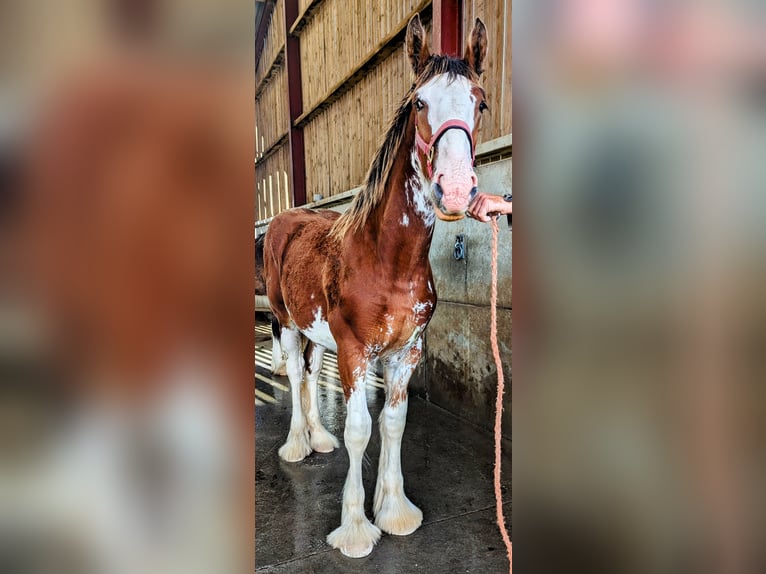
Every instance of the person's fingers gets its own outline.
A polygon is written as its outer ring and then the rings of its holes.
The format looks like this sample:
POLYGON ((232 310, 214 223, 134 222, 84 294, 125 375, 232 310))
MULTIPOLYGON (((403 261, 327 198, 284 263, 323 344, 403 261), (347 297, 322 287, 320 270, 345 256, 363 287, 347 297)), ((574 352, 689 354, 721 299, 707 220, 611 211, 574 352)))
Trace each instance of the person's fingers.
POLYGON ((482 222, 488 222, 490 219, 487 214, 487 208, 486 204, 485 204, 481 206, 481 210, 477 213, 477 219, 482 222))
POLYGON ((501 197, 489 194, 480 193, 469 206, 467 211, 467 215, 472 218, 485 223, 490 221, 492 216, 488 214, 498 215, 508 213, 512 213, 512 204, 506 201, 501 197))
POLYGON ((469 207, 468 214, 479 221, 485 221, 484 200, 484 196, 479 196, 469 207))
POLYGON ((472 218, 476 218, 480 211, 479 206, 481 202, 482 198, 479 194, 471 203, 470 203, 467 210, 467 214, 472 218))
POLYGON ((488 195, 483 195, 479 204, 478 209, 479 220, 486 223, 490 221, 490 216, 489 218, 488 213, 491 209, 491 199, 488 195))

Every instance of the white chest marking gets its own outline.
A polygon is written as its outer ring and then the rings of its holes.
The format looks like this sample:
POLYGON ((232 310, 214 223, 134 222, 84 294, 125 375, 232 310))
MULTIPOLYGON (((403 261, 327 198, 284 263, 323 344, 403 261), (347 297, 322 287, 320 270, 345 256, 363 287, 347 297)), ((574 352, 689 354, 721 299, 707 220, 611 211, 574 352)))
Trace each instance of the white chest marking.
POLYGON ((421 217, 427 227, 433 226, 435 219, 435 215, 429 195, 430 184, 423 173, 417 151, 414 148, 411 155, 411 162, 415 172, 406 183, 409 199, 414 208, 415 212, 421 217))
POLYGON ((413 309, 413 314, 418 315, 425 312, 432 307, 432 303, 430 301, 420 302, 419 301, 414 304, 413 309))

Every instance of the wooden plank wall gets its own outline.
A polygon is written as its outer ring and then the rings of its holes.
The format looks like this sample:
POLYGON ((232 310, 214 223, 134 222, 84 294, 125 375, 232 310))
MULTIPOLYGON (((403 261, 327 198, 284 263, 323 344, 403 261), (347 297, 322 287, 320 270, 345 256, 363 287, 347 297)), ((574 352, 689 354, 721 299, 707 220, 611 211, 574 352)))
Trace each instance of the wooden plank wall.
POLYGON ((286 71, 283 67, 273 73, 256 100, 256 158, 260 159, 263 154, 268 153, 271 147, 287 134, 289 127, 289 117, 287 111, 287 101, 285 96, 287 88, 286 71))
POLYGON ((309 109, 320 101, 330 88, 346 77, 351 70, 368 55, 377 50, 381 41, 397 26, 402 24, 416 7, 423 2, 416 0, 381 0, 373 2, 366 0, 324 0, 300 33, 303 94, 304 109, 309 109))
POLYGON ((292 207, 292 201, 288 181, 288 168, 290 159, 289 146, 287 141, 281 145, 262 162, 256 165, 255 171, 256 179, 256 207, 255 220, 257 221, 269 218, 286 209, 292 207))
POLYGON ((337 101, 313 118, 304 128, 306 164, 307 189, 310 194, 321 193, 325 198, 348 190, 363 183, 369 165, 399 104, 412 83, 411 71, 402 45, 363 77, 363 79, 337 101))
POLYGON ((463 27, 465 43, 477 17, 481 18, 487 28, 489 39, 487 59, 482 81, 487 93, 490 110, 484 114, 479 143, 512 133, 512 120, 511 109, 512 105, 511 84, 511 0, 463 0, 463 27))
POLYGON ((263 50, 256 66, 255 136, 256 162, 255 168, 256 186, 255 219, 258 220, 270 217, 282 210, 291 207, 292 198, 288 184, 289 147, 285 138, 289 128, 289 119, 285 94, 287 89, 286 74, 283 60, 285 43, 284 0, 277 0, 273 11, 264 42, 263 50), (274 67, 275 60, 283 62, 274 67))
MULTIPOLYGON (((341 193, 362 184, 374 153, 381 143, 387 127, 413 80, 411 69, 405 54, 403 42, 399 42, 394 51, 370 70, 348 91, 304 126, 307 190, 309 197, 319 193, 325 198, 341 193)), ((379 42, 397 28, 405 25, 412 11, 422 3, 417 0, 391 1, 372 5, 367 11, 359 7, 367 2, 354 0, 348 8, 343 0, 326 0, 301 33, 304 110, 323 100, 329 90, 351 72, 358 63, 377 50, 379 42), (355 34, 338 35, 336 30, 360 30, 355 34)), ((426 26, 430 37, 430 21, 426 26)))
POLYGON ((255 85, 258 88, 274 62, 284 49, 285 40, 284 9, 284 0, 277 0, 272 13, 271 20, 268 26, 261 55, 256 65, 255 78, 255 85))
POLYGON ((312 0, 299 0, 298 5, 299 14, 302 14, 305 10, 311 3, 312 0))

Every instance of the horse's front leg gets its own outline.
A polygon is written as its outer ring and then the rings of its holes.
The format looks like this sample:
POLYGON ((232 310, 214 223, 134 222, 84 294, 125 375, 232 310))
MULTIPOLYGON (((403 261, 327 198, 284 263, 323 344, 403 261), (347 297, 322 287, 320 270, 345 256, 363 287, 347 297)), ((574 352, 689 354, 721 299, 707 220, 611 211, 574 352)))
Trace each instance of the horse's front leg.
POLYGON ((367 519, 364 509, 365 494, 362 479, 362 459, 370 438, 372 425, 366 402, 366 375, 368 363, 361 353, 354 353, 344 349, 339 345, 338 360, 340 375, 347 398, 346 402, 347 410, 344 438, 349 457, 349 468, 343 491, 343 499, 341 525, 327 536, 327 543, 338 549, 346 556, 358 558, 369 554, 380 537, 380 530, 367 519))
POLYGON ((422 523, 422 512, 405 496, 401 468, 401 443, 406 421, 408 401, 408 382, 421 356, 422 350, 422 342, 419 338, 412 346, 387 358, 384 362, 386 390, 386 402, 380 417, 381 451, 374 501, 375 524, 382 530, 388 533, 398 535, 408 535, 415 531, 422 523))

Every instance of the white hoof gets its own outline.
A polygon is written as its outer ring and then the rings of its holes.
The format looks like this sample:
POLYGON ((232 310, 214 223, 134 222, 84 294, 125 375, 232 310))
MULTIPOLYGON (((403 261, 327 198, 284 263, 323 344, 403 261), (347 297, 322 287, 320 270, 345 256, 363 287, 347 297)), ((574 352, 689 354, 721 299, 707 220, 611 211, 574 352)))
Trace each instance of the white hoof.
POLYGON ((390 534, 402 536, 411 534, 421 526, 423 516, 421 510, 417 507, 402 494, 401 496, 388 495, 376 501, 375 516, 375 524, 383 531, 390 534))
POLYGON ((299 462, 313 452, 308 439, 308 431, 302 431, 304 432, 290 433, 284 445, 279 449, 278 453, 280 457, 287 462, 299 462))
POLYGON ((319 426, 316 430, 310 430, 310 445, 313 450, 320 453, 328 453, 339 447, 339 442, 337 438, 323 427, 319 426))
POLYGON ((347 524, 343 524, 327 536, 327 541, 330 546, 339 550, 343 555, 353 558, 361 558, 370 554, 374 546, 379 540, 381 535, 381 531, 364 517, 362 518, 353 520, 347 524))

